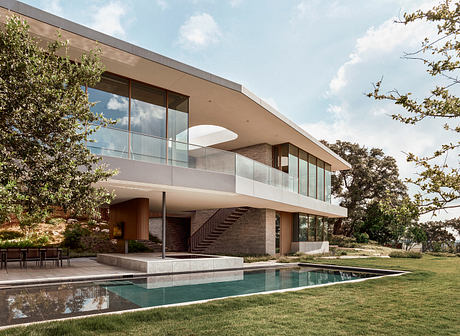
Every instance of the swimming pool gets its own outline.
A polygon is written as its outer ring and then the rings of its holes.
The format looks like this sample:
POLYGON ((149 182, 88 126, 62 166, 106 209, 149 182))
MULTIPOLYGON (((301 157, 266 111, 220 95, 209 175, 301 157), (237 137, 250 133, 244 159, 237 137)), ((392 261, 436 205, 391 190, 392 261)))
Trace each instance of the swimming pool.
POLYGON ((42 285, 5 289, 0 289, 0 326, 4 326, 63 318, 80 316, 183 303, 235 296, 292 289, 325 284, 375 277, 382 274, 336 270, 308 267, 284 267, 249 270, 240 270, 155 276, 106 281, 97 281, 78 283, 67 283, 52 285, 42 285))

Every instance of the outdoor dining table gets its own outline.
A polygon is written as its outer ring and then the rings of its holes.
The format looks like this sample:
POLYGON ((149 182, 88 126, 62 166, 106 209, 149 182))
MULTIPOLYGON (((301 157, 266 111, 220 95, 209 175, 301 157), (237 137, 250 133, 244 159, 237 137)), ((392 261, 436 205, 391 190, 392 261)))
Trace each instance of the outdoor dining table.
MULTIPOLYGON (((6 268, 6 263, 8 262, 7 257, 7 253, 8 249, 6 248, 1 248, 0 251, 0 268, 3 269, 4 265, 6 268)), ((27 257, 28 249, 26 248, 20 248, 20 264, 22 268, 24 266, 27 267, 27 257)), ((38 248, 40 257, 40 267, 43 267, 44 263, 45 260, 46 262, 46 258, 47 250, 50 248, 38 248)), ((57 248, 57 256, 53 260, 57 262, 58 265, 61 264, 62 267, 62 263, 63 249, 61 248, 57 248)))

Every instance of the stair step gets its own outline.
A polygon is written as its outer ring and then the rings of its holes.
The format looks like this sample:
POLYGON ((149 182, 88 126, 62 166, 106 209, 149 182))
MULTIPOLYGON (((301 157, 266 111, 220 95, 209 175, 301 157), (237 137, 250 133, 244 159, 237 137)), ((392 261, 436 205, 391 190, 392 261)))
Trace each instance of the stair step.
POLYGON ((222 209, 222 214, 228 214, 221 223, 207 223, 203 224, 209 226, 207 227, 212 229, 207 233, 201 241, 194 241, 194 247, 190 248, 192 252, 203 252, 221 236, 224 232, 244 215, 249 209, 249 207, 238 207, 231 209, 222 209))

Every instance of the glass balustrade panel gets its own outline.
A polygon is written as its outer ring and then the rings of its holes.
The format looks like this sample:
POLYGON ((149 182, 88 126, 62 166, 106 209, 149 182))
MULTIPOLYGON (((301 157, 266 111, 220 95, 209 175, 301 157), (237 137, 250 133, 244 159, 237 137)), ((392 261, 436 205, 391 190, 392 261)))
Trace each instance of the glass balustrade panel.
POLYGON ((244 156, 237 154, 236 155, 236 175, 246 178, 251 179, 255 178, 254 177, 254 169, 253 165, 254 161, 244 156))

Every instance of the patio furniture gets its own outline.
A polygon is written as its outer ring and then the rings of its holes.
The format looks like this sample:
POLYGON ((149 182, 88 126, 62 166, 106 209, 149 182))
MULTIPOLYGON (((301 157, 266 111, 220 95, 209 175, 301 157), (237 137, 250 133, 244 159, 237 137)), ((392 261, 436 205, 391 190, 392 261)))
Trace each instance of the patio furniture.
POLYGON ((61 268, 62 266, 62 260, 66 259, 67 261, 67 265, 70 266, 70 248, 65 249, 65 253, 64 254, 64 249, 61 248, 61 258, 60 263, 61 261, 61 268))
POLYGON ((40 249, 38 248, 27 248, 25 256, 24 263, 24 264, 27 269, 27 262, 31 261, 35 261, 37 266, 42 260, 41 258, 40 249))
POLYGON ((48 247, 44 249, 45 253, 44 255, 45 255, 44 259, 43 259, 45 262, 49 260, 53 261, 58 267, 61 260, 62 250, 62 249, 55 247, 48 247))
POLYGON ((5 269, 6 267, 6 249, 0 249, 0 269, 3 269, 5 263, 5 269))
POLYGON ((19 262, 21 269, 23 266, 23 255, 24 255, 20 248, 7 248, 3 257, 3 252, 1 257, 4 258, 4 264, 6 270, 7 268, 8 262, 19 262))

